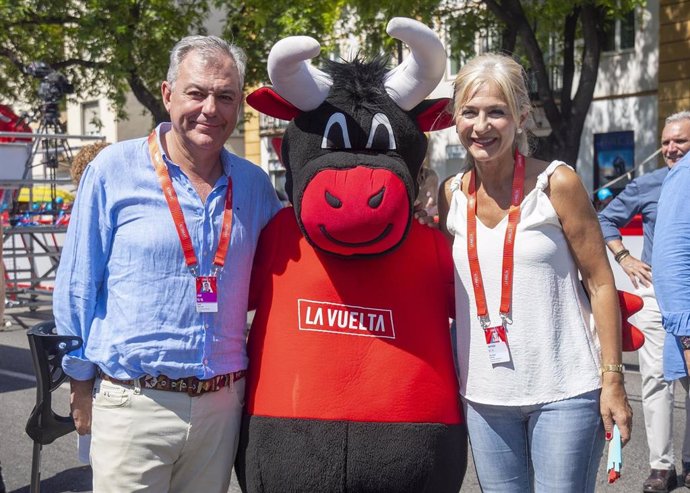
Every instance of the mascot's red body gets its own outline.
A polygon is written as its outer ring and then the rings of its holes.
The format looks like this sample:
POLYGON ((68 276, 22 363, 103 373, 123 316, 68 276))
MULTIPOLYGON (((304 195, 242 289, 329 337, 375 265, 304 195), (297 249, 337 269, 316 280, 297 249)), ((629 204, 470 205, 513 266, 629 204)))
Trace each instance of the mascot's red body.
POLYGON ((391 74, 382 61, 341 63, 327 62, 323 73, 304 62, 318 53, 318 44, 310 38, 289 38, 278 43, 269 56, 269 69, 274 89, 263 88, 248 97, 249 104, 267 114, 289 120, 281 154, 287 170, 286 190, 295 208, 283 209, 264 230, 256 253, 249 305, 257 309, 248 342, 250 363, 247 384, 247 404, 237 463, 238 478, 244 491, 306 492, 361 491, 458 492, 466 466, 466 435, 458 400, 457 383, 452 357, 448 320, 453 310, 453 268, 449 246, 439 232, 412 221, 412 205, 417 192, 415 179, 427 151, 424 131, 449 125, 446 100, 422 101, 438 82, 445 68, 445 53, 434 33, 413 20, 397 19, 389 23, 389 32, 410 45, 412 55, 391 74))
POLYGON ((415 224, 401 247, 385 256, 354 261, 320 253, 307 243, 298 227, 292 209, 285 209, 275 219, 263 236, 258 258, 266 262, 257 265, 254 281, 271 288, 260 290, 260 298, 251 301, 271 309, 256 311, 251 338, 252 367, 248 409, 254 415, 304 419, 342 420, 362 422, 458 423, 460 419, 453 363, 450 357, 448 318, 452 299, 443 295, 452 289, 453 268, 442 237, 429 228, 415 224), (429 261, 410 262, 415 256, 429 261))

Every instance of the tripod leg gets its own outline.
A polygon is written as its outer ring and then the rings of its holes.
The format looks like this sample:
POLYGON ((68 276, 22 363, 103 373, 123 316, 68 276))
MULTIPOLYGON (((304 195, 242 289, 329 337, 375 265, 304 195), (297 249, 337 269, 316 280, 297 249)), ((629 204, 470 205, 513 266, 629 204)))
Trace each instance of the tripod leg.
POLYGON ((41 456, 42 446, 39 442, 34 442, 33 449, 31 474, 30 493, 40 493, 40 470, 41 456))

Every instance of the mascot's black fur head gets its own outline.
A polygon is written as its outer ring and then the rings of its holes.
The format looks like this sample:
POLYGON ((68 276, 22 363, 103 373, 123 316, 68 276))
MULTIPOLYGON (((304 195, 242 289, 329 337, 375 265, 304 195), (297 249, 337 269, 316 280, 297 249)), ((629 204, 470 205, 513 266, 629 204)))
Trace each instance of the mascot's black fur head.
MULTIPOLYGON (((423 131, 445 128, 453 124, 447 110, 449 99, 423 100, 418 104, 407 102, 389 84, 395 74, 387 66, 387 58, 381 56, 367 62, 358 56, 351 62, 324 61, 322 69, 306 70, 304 65, 288 70, 289 74, 302 71, 307 79, 287 83, 286 94, 296 87, 300 93, 292 100, 309 98, 316 79, 322 84, 322 97, 302 106, 313 109, 300 110, 278 92, 269 88, 261 88, 248 96, 247 102, 258 110, 275 117, 291 120, 283 137, 281 157, 286 169, 286 192, 294 207, 299 225, 308 241, 318 249, 341 256, 364 256, 382 254, 395 248, 403 241, 411 225, 413 205, 418 191, 416 178, 427 151, 427 139, 423 131), (407 111, 400 107, 399 100, 413 109, 407 111)), ((303 49, 304 39, 296 37, 297 52, 303 49)), ((291 59, 284 63, 295 63, 290 50, 282 48, 291 59)), ((416 80, 406 79, 414 93, 416 80)), ((286 64, 275 62, 279 71, 286 64)), ((441 48, 444 65, 445 55, 441 48)))
POLYGON ((284 137, 282 153, 284 164, 289 170, 286 179, 286 191, 299 216, 305 189, 316 172, 325 168, 344 169, 362 165, 390 170, 404 182, 408 191, 410 212, 417 192, 416 177, 426 154, 427 140, 424 134, 417 126, 413 115, 400 109, 385 91, 382 80, 386 73, 385 58, 379 58, 369 63, 357 59, 352 62, 340 63, 329 60, 323 68, 332 77, 333 86, 326 100, 315 110, 300 114, 288 127, 284 137))
POLYGON ((354 60, 340 62, 324 59, 322 68, 325 73, 330 75, 334 87, 339 87, 345 98, 353 103, 352 111, 360 107, 365 107, 375 111, 380 108, 381 100, 388 97, 382 82, 388 70, 388 57, 380 56, 368 63, 358 55, 354 60))

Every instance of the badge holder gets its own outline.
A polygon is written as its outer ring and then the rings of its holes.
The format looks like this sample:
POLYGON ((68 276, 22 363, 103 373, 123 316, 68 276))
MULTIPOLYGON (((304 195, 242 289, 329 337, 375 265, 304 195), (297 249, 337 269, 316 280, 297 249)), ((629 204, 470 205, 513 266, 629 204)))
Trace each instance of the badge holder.
POLYGON ((510 362, 511 358, 507 338, 507 321, 506 317, 502 316, 503 324, 491 327, 489 317, 480 317, 480 323, 484 332, 489 358, 492 365, 496 365, 510 362))
POLYGON ((198 313, 218 312, 217 280, 217 276, 196 276, 196 308, 198 313))
POLYGON ((218 269, 214 269, 213 273, 208 276, 200 276, 196 265, 189 269, 195 279, 196 305, 196 311, 199 313, 214 313, 218 311, 218 291, 217 287, 218 269))

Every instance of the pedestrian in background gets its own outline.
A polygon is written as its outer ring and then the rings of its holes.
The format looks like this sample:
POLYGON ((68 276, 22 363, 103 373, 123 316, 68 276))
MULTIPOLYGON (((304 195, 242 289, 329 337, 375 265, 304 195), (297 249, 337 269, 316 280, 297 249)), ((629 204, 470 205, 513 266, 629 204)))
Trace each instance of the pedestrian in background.
MULTIPOLYGON (((688 192, 690 188, 690 153, 686 153, 683 158, 674 165, 663 184, 659 201, 652 261, 654 268, 654 283, 666 333, 663 354, 664 377, 670 382, 679 381, 685 391, 685 437, 682 453, 682 473, 681 482, 685 487, 690 488, 690 402, 690 208, 688 204, 688 192)), ((690 112, 684 113, 690 116, 690 112)))
MULTIPOLYGON (((663 183, 672 167, 690 150, 690 111, 670 115, 666 120, 661 139, 662 153, 666 166, 641 176, 632 181, 598 215, 605 241, 616 261, 629 277, 638 295, 644 299, 643 309, 634 316, 633 322, 645 334, 645 343, 638 351, 641 381, 641 394, 649 456, 650 474, 643 484, 643 491, 650 493, 664 493, 676 487, 677 481, 673 440, 673 411, 674 399, 673 382, 664 379, 663 362, 663 345, 666 336, 652 278, 652 253, 657 244, 655 240, 655 226, 657 218, 657 207, 663 183), (637 214, 641 214, 644 240, 641 258, 636 258, 624 245, 620 231, 637 214)), ((690 461, 690 426, 685 435, 683 456, 690 461)))
POLYGON ((237 447, 244 394, 244 373, 248 363, 245 344, 248 285, 258 234, 281 207, 267 175, 258 167, 223 148, 236 126, 241 106, 245 59, 241 50, 214 36, 192 36, 182 39, 172 50, 167 80, 162 83, 162 98, 172 122, 159 125, 148 138, 115 143, 100 152, 82 174, 59 266, 54 295, 54 311, 58 333, 81 336, 84 348, 63 358, 64 371, 71 377, 71 407, 78 434, 92 433, 91 454, 94 492, 154 491, 226 493, 237 447), (206 281, 214 293, 200 292, 206 281))
POLYGON ((470 170, 447 181, 439 198, 440 222, 453 241, 460 385, 474 461, 483 492, 593 492, 605 438, 611 438, 614 422, 619 426, 624 443, 629 440, 632 414, 623 385, 620 318, 616 290, 596 215, 587 193, 575 172, 559 160, 548 163, 529 157, 527 133, 531 107, 523 68, 508 56, 489 54, 476 57, 463 66, 455 79, 454 100, 457 132, 471 162, 470 170), (579 278, 580 273, 591 300, 591 307, 579 278), (596 329, 588 324, 593 311, 596 329))

